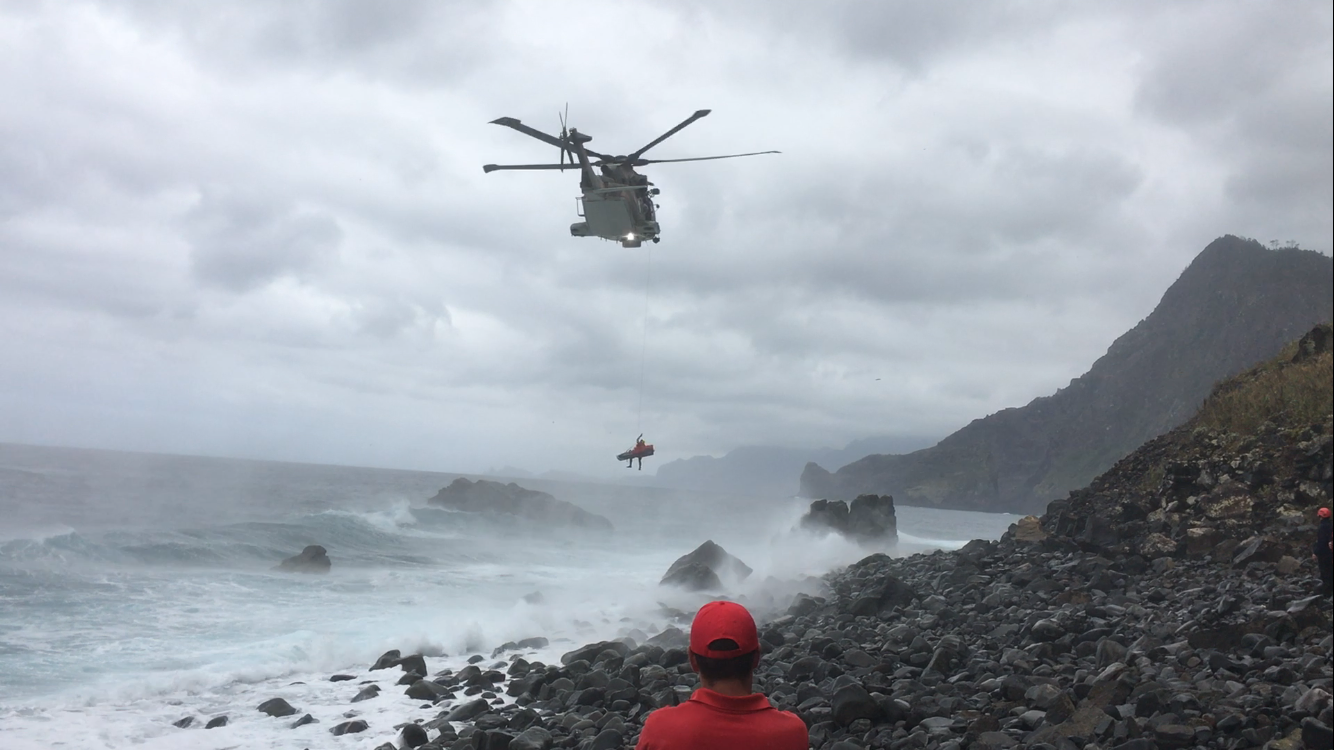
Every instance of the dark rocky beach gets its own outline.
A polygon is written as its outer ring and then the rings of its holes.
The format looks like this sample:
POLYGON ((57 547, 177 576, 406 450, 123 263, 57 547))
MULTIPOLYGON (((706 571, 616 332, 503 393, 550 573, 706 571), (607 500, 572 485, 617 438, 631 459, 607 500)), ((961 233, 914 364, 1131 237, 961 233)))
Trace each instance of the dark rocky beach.
MULTIPOLYGON (((894 558, 878 553, 827 577, 827 591, 797 596, 787 612, 760 625, 765 652, 756 687, 808 723, 812 748, 831 750, 862 748, 1168 748, 1329 747, 1332 636, 1328 600, 1316 595, 1318 580, 1309 561, 1287 570, 1282 559, 1224 564, 1208 559, 1099 554, 1057 536, 1023 539, 1018 527, 998 542, 975 541, 961 550, 894 558)), ((382 748, 413 747, 479 750, 561 748, 608 749, 633 747, 648 712, 684 700, 698 684, 687 663, 684 631, 671 627, 641 644, 628 639, 590 644, 567 653, 558 664, 531 663, 519 654, 541 640, 474 657, 475 664, 455 672, 431 672, 426 658, 391 653, 361 674, 334 676, 351 683, 348 719, 332 732, 369 731, 385 737, 382 748), (369 728, 357 721, 355 702, 369 699, 411 701, 422 708, 419 725, 369 728)))
MULTIPOLYGON (((997 541, 976 540, 959 549, 899 558, 875 552, 778 602, 748 602, 759 618, 763 655, 755 688, 806 721, 813 750, 1055 748, 1059 750, 1153 750, 1157 748, 1330 748, 1334 743, 1332 600, 1323 594, 1311 550, 1316 508, 1330 505, 1334 436, 1329 410, 1329 331, 1317 344, 1304 340, 1281 358, 1218 386, 1195 419, 1132 452, 1087 487, 1049 505, 1045 516, 1023 518, 997 541), (1314 420, 1291 408, 1240 409, 1276 387, 1273 378, 1311 372, 1320 384, 1314 420)), ((698 684, 685 652, 690 612, 662 611, 667 627, 651 636, 585 644, 547 665, 530 658, 546 639, 509 643, 457 670, 434 670, 424 656, 387 653, 362 673, 330 677, 348 696, 348 711, 332 733, 369 732, 384 739, 377 749, 526 750, 632 748, 649 712, 687 699, 698 684), (408 701, 420 707, 420 720, 406 726, 372 726, 358 717, 357 701, 408 701)), ((893 545, 894 509, 888 497, 867 497, 852 506, 818 500, 802 524, 848 534, 852 515, 872 514, 884 535, 873 542, 893 545)), ((714 590, 749 568, 710 542, 681 559, 674 581, 714 590)), ((258 709, 275 716, 297 717, 300 708, 268 701, 258 709)))

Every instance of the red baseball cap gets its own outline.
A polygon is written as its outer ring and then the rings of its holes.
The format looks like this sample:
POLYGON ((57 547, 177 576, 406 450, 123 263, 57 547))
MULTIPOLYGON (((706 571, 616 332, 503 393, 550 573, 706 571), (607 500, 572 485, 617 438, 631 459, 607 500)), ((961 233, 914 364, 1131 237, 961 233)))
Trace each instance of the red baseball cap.
POLYGON ((1322 518, 1331 518, 1331 513, 1330 509, 1326 507, 1323 507, 1318 510, 1318 516, 1322 518))
POLYGON ((728 601, 713 601, 702 606, 696 615, 691 626, 689 648, 695 655, 716 659, 729 659, 758 651, 760 647, 756 625, 751 614, 742 605, 728 601), (739 645, 736 649, 710 649, 710 644, 721 639, 729 639, 739 645))

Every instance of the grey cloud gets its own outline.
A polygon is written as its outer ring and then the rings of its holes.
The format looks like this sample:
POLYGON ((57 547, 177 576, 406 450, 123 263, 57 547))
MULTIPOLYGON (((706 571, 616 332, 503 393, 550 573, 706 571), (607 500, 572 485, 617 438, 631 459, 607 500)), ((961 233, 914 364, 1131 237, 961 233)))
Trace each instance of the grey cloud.
POLYGON ((192 240, 191 258, 194 275, 202 282, 234 291, 248 290, 286 274, 298 275, 334 261, 343 233, 336 220, 325 212, 277 205, 265 198, 220 194, 204 193, 198 205, 186 218, 187 230, 192 240))
POLYGON ((202 67, 225 67, 231 75, 267 76, 275 66, 306 70, 319 74, 341 73, 370 78, 392 78, 406 85, 429 85, 456 80, 485 61, 488 46, 482 41, 497 36, 495 6, 408 0, 386 4, 364 0, 336 0, 307 4, 274 3, 248 0, 221 5, 203 0, 148 0, 109 8, 133 21, 146 23, 169 37, 181 40, 202 67))
POLYGON ((1260 18, 1250 3, 719 3, 593 4, 571 11, 552 3, 138 3, 0 4, 0 32, 17 41, 0 61, 0 96, 26 104, 0 113, 0 343, 22 358, 0 366, 0 381, 25 393, 22 415, 54 442, 71 411, 83 413, 97 441, 137 424, 134 446, 249 451, 308 460, 419 461, 426 468, 480 469, 519 448, 545 466, 594 471, 638 415, 642 367, 643 423, 664 451, 722 452, 745 442, 838 443, 870 433, 939 434, 1067 383, 1148 310, 1196 251, 1225 231, 1330 246, 1329 73, 1329 39, 1260 18), (506 114, 552 131, 567 99, 573 121, 605 151, 632 150, 701 106, 716 112, 654 151, 662 158, 778 148, 783 156, 647 168, 662 188, 663 244, 637 250, 568 236, 578 179, 571 173, 481 174, 480 164, 552 160, 554 149, 486 122, 506 114), (154 412, 161 402, 188 419, 154 412))
POLYGON ((925 3, 908 0, 869 3, 850 0, 816 3, 799 0, 769 0, 747 3, 693 3, 696 14, 716 14, 735 24, 759 23, 766 33, 787 37, 808 48, 821 44, 828 53, 890 63, 918 76, 942 57, 975 53, 999 41, 1019 36, 1044 34, 1059 17, 1057 5, 1047 2, 1003 2, 975 3, 952 0, 925 3))
POLYGON ((1196 157, 1224 165, 1223 186, 1234 207, 1230 213, 1243 233, 1298 235, 1329 247, 1328 207, 1334 197, 1329 176, 1334 169, 1334 143, 1331 139, 1331 122, 1334 118, 1334 86, 1329 61, 1329 29, 1334 19, 1328 2, 1294 2, 1276 6, 1244 4, 1222 14, 1215 5, 1186 5, 1169 12, 1178 24, 1189 25, 1193 33, 1152 40, 1135 100, 1139 109, 1180 130, 1201 153, 1196 157))
POLYGON ((1329 79, 1321 60, 1320 46, 1327 45, 1330 16, 1328 3, 1300 1, 1278 5, 1248 4, 1232 5, 1224 12, 1214 3, 1189 3, 1166 7, 1156 19, 1167 23, 1169 32, 1151 35, 1147 58, 1136 96, 1137 105, 1166 120, 1187 126, 1223 122, 1253 107, 1262 106, 1272 90, 1294 77, 1329 79))

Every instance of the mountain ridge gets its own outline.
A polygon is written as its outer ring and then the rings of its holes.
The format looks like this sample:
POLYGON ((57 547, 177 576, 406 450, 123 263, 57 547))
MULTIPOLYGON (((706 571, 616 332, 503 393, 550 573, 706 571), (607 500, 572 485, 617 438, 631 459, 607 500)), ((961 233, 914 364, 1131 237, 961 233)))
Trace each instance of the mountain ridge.
POLYGON ((1275 355, 1284 344, 1331 317, 1334 295, 1334 263, 1328 255, 1294 248, 1268 250, 1258 242, 1229 235, 1211 242, 1182 272, 1150 315, 1116 339, 1088 371, 1054 394, 975 420, 930 448, 902 455, 869 455, 832 473, 812 462, 801 472, 800 493, 804 496, 846 500, 861 494, 891 494, 902 504, 989 511, 1031 512, 1085 484, 1144 442, 1190 419, 1214 383, 1275 355))

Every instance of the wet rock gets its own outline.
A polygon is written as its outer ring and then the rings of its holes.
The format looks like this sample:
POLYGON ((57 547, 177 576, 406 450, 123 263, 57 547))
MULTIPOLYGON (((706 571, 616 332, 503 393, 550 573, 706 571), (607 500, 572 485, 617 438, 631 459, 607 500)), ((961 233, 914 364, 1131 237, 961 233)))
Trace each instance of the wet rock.
POLYGON ((402 727, 399 736, 399 740, 402 747, 409 748, 416 748, 429 742, 429 737, 427 732, 424 728, 417 724, 407 724, 402 727))
POLYGON ((294 714, 298 711, 282 698, 273 698, 260 703, 257 710, 272 717, 284 717, 294 714))
POLYGON ((228 723, 228 715, 222 715, 210 719, 205 726, 206 729, 218 728, 226 726, 228 723))
POLYGON ((670 585, 679 587, 688 591, 719 591, 723 589, 723 585, 717 574, 705 564, 697 562, 690 562, 683 564, 674 564, 671 569, 660 582, 660 585, 670 585))
POLYGON ((819 608, 823 601, 818 598, 800 592, 793 600, 786 613, 795 617, 804 616, 810 614, 819 608))
POLYGON ((369 729, 369 725, 363 720, 356 719, 340 723, 336 725, 329 730, 334 736, 341 736, 347 734, 359 733, 369 729))
POLYGON ((842 726, 846 726, 859 719, 874 719, 879 716, 880 710, 879 706, 862 685, 854 683, 843 687, 835 691, 830 702, 833 720, 842 726))
POLYGON ((315 573, 328 573, 331 567, 331 563, 325 548, 319 545, 308 545, 298 554, 285 559, 276 568, 280 570, 290 572, 315 573))
POLYGON ((173 723, 173 726, 184 729, 189 727, 193 724, 195 716, 187 716, 173 723))
POLYGON ((1024 694, 1024 700, 1027 706, 1040 710, 1045 711, 1061 697, 1062 691, 1056 686, 1046 683, 1030 687, 1024 694))
POLYGON ((405 695, 416 700, 434 700, 448 696, 451 691, 446 687, 431 680, 420 679, 415 682, 405 690, 405 695))
POLYGON ((751 574, 752 570, 740 560, 726 552, 723 548, 709 539, 697 548, 674 562, 660 581, 660 585, 677 586, 691 591, 716 590, 721 589, 723 577, 732 582, 743 580, 751 574))
POLYGON ((607 728, 598 733, 591 744, 588 746, 588 750, 617 750, 621 747, 624 737, 621 731, 613 728, 607 728))
POLYGON ((1313 687, 1303 693, 1293 704, 1293 709, 1298 712, 1311 715, 1317 715, 1331 704, 1331 694, 1322 688, 1313 687))
POLYGON ((1334 733, 1330 726, 1313 717, 1306 717, 1300 724, 1301 739, 1306 748, 1312 749, 1317 748, 1327 748, 1334 747, 1334 733))
MULTIPOLYGON (((351 699, 352 703, 360 702, 374 698, 379 695, 381 690, 378 685, 372 684, 366 686, 351 699)), ((411 695, 408 697, 424 697, 411 695)))
POLYGON ((547 729, 540 727, 529 727, 521 732, 510 742, 508 750, 550 750, 554 743, 553 735, 547 729))
POLYGON ((463 721, 470 721, 490 710, 490 705, 486 699, 479 698, 469 702, 458 705, 449 711, 444 717, 445 720, 450 722, 463 721))
POLYGON ((1038 728, 1043 722, 1046 716, 1046 712, 1038 710, 1031 710, 1023 712, 1018 718, 1021 725, 1028 730, 1032 730, 1038 728))
POLYGON ((382 669, 387 669, 396 665, 401 656, 400 651, 396 649, 383 653, 370 668, 370 672, 382 669))
POLYGON ((893 497, 886 495, 863 494, 857 497, 849 504, 842 501, 819 500, 812 502, 807 513, 802 516, 800 523, 802 527, 816 530, 831 531, 862 542, 891 542, 897 540, 897 523, 893 497))
POLYGON ((971 746, 977 750, 1008 750, 1019 747, 1019 742, 1014 738, 1009 735, 999 731, 988 731, 980 734, 977 739, 971 746))
POLYGON ((423 655, 419 654, 413 654, 396 660, 395 665, 400 667, 404 673, 415 673, 421 676, 426 676, 428 673, 426 664, 423 655))
POLYGON ((311 714, 307 713, 290 725, 291 728, 296 728, 310 724, 319 723, 311 714))
POLYGON ((329 682, 338 682, 355 680, 357 678, 353 675, 339 674, 335 674, 329 678, 329 682))
POLYGON ((1035 641, 1045 642, 1054 641, 1058 639, 1065 634, 1065 630, 1057 621, 1050 619, 1043 619, 1036 622, 1032 627, 1030 634, 1035 641))

